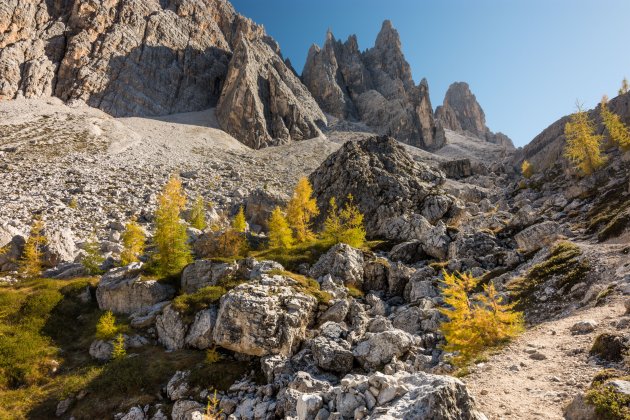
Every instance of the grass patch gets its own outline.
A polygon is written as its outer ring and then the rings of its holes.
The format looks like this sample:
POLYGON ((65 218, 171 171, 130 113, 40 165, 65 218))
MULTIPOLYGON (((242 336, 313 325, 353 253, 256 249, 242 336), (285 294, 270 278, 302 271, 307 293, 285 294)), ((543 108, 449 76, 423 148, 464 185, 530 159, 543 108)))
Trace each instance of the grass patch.
POLYGON ((186 318, 190 318, 200 311, 206 309, 210 306, 219 302, 220 298, 227 292, 227 289, 221 286, 207 286, 191 294, 183 294, 175 298, 172 302, 172 308, 181 314, 186 318))
POLYGON ((305 263, 309 264, 313 264, 331 247, 330 243, 319 240, 315 240, 296 245, 289 249, 284 249, 274 248, 250 252, 249 256, 253 257, 259 260, 270 260, 277 261, 289 270, 297 270, 298 266, 305 263))
POLYGON ((350 284, 349 283, 346 287, 350 296, 356 299, 359 299, 364 297, 364 292, 354 285, 350 284))
POLYGON ((87 352, 100 312, 95 305, 82 302, 78 297, 87 287, 96 284, 96 279, 87 278, 71 280, 29 279, 14 285, 0 287, 0 418, 22 419, 27 418, 49 418, 54 412, 55 403, 80 389, 94 377, 95 373, 90 367, 78 368, 91 362, 87 352), (46 406, 45 410, 37 411, 39 406, 46 406))
POLYGON ((318 282, 311 278, 284 270, 271 270, 268 275, 278 275, 290 278, 298 284, 295 287, 296 290, 315 297, 319 303, 328 304, 333 297, 326 291, 322 291, 318 282))
POLYGON ((538 290, 541 285, 553 277, 557 277, 557 282, 556 287, 559 289, 566 286, 570 287, 584 280, 590 268, 589 264, 586 260, 580 259, 582 253, 578 246, 568 241, 562 241, 552 247, 548 258, 544 261, 533 266, 526 275, 525 277, 514 279, 507 284, 508 290, 512 291, 520 302, 520 306, 526 305, 533 297, 534 292, 538 290))

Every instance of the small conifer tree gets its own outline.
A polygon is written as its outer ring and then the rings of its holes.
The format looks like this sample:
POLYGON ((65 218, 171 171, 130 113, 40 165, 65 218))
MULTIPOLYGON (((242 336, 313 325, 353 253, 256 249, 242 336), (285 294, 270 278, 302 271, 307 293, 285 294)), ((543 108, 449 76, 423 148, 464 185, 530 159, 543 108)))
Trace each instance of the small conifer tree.
POLYGON ((43 235, 44 223, 39 217, 36 217, 33 222, 29 237, 25 244, 21 260, 19 266, 22 274, 28 277, 36 277, 40 275, 42 270, 42 249, 46 242, 45 236, 43 235))
POLYGON ((492 284, 484 286, 484 293, 477 296, 475 302, 471 301, 469 295, 480 281, 469 274, 448 273, 444 271, 444 287, 442 291, 444 302, 448 307, 440 310, 449 320, 441 324, 440 329, 446 340, 445 351, 457 354, 451 359, 455 365, 460 366, 470 361, 486 348, 498 345, 518 335, 523 329, 523 314, 513 310, 515 304, 504 304, 492 284))
POLYGON ((101 266, 104 261, 104 258, 101 252, 100 244, 96 238, 96 236, 92 236, 92 238, 85 244, 84 248, 85 254, 81 260, 81 263, 89 275, 96 275, 102 273, 101 266))
POLYGON ((574 164, 580 170, 583 175, 589 175, 601 167, 605 162, 605 158, 601 153, 601 143, 604 138, 600 135, 595 134, 595 125, 586 112, 582 110, 581 106, 577 104, 577 112, 572 115, 569 122, 565 126, 564 132, 566 139, 566 143, 564 153, 565 157, 574 164))
POLYGON ((247 224, 244 212, 244 210, 243 206, 239 206, 239 210, 233 219, 231 224, 232 228, 233 229, 237 232, 241 233, 245 232, 247 228, 247 224))
POLYGON ((156 230, 154 240, 157 250, 155 256, 156 270, 159 275, 168 275, 175 274, 192 261, 192 257, 190 249, 185 225, 180 223, 180 215, 186 203, 186 199, 183 193, 180 179, 174 175, 168 181, 158 199, 158 206, 155 219, 156 230))
POLYGON ((307 178, 303 177, 299 181, 295 189, 292 197, 287 206, 287 219, 295 234, 295 238, 298 243, 302 243, 313 239, 314 235, 311 229, 311 219, 319 214, 319 210, 315 198, 312 197, 313 190, 311 185, 307 178))
POLYGON ((134 216, 125 226, 125 230, 122 235, 123 249, 121 253, 121 264, 124 266, 138 261, 138 257, 144 252, 146 237, 142 228, 138 223, 134 216))
POLYGON ((630 150, 630 130, 621 120, 620 116, 609 110, 607 104, 608 98, 604 96, 601 103, 600 108, 603 123, 612 141, 625 151, 630 150))
POLYGON ((190 218, 189 222, 191 225, 193 227, 200 230, 205 230, 207 226, 205 210, 205 203, 203 197, 200 195, 196 198, 190 213, 190 218))
POLYGON ((324 222, 324 229, 321 235, 322 240, 331 244, 344 243, 356 248, 362 247, 366 239, 366 231, 363 225, 363 215, 355 204, 352 195, 348 195, 344 208, 340 211, 333 196, 329 203, 329 210, 326 218, 324 222))
POLYGON ((624 77, 620 88, 618 94, 621 95, 628 93, 630 90, 630 85, 627 79, 627 78, 624 77))
POLYGON ((96 338, 100 340, 109 340, 115 337, 118 332, 118 328, 116 324, 116 319, 114 315, 111 311, 106 311, 99 319, 96 326, 96 338))
POLYGON ((521 168, 522 175, 526 178, 531 178, 531 177, 534 173, 534 169, 530 162, 528 160, 524 160, 522 163, 521 168))
POLYGON ((127 354, 125 346, 125 340, 123 334, 118 334, 113 342, 112 355, 112 360, 120 360, 126 357, 127 354))
POLYGON ((286 249, 290 249, 294 243, 294 239, 292 235, 292 232, 286 219, 280 207, 276 207, 273 211, 268 222, 269 232, 269 245, 271 248, 286 249))

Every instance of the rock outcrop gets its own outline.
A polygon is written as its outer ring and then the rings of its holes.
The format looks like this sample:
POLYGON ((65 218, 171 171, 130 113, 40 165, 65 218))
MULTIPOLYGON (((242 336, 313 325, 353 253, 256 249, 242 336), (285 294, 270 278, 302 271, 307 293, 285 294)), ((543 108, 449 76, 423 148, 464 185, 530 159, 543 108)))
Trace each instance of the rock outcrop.
POLYGON ((444 176, 441 172, 413 160, 403 147, 391 137, 374 137, 358 142, 348 142, 338 151, 330 156, 310 177, 321 213, 319 217, 320 223, 328 211, 330 198, 335 197, 341 207, 346 201, 346 197, 351 194, 355 203, 364 215, 365 226, 370 236, 387 238, 391 240, 404 241, 421 238, 423 228, 433 228, 426 218, 434 222, 454 216, 459 211, 454 198, 441 192, 440 187, 444 181, 444 176), (426 223, 420 225, 419 219, 426 223))
POLYGON ((224 129, 250 147, 258 149, 266 146, 284 144, 292 140, 302 140, 316 137, 321 134, 320 128, 326 124, 326 118, 313 98, 299 79, 283 62, 278 45, 269 37, 265 35, 263 29, 247 22, 239 24, 237 31, 240 37, 230 64, 217 110, 217 118, 224 129))
POLYGON ((263 356, 275 354, 290 355, 296 346, 304 339, 306 328, 313 319, 317 301, 313 296, 298 292, 293 286, 297 283, 285 277, 263 275, 261 280, 243 284, 235 288, 222 297, 213 333, 214 342, 222 347, 239 353, 256 356, 263 356))
POLYGON ((170 285, 161 283, 156 280, 151 280, 143 279, 140 273, 141 263, 133 263, 131 265, 114 269, 102 276, 100 281, 96 290, 96 296, 100 310, 109 310, 115 313, 119 313, 130 314, 142 310, 147 309, 160 302, 168 300, 174 296, 175 292, 174 288, 170 285))
POLYGON ((459 132, 466 132, 482 140, 504 146, 507 149, 514 149, 514 146, 510 138, 501 133, 494 133, 486 126, 485 113, 477 101, 476 97, 471 91, 468 84, 464 82, 457 82, 450 85, 445 96, 442 106, 438 106, 435 113, 435 118, 441 123, 444 128, 459 132))
POLYGON ((344 43, 335 39, 332 33, 328 31, 326 40, 322 48, 315 45, 311 47, 302 75, 302 79, 324 111, 340 119, 357 120, 365 123, 380 134, 389 135, 404 143, 431 150, 437 149, 445 143, 444 131, 435 123, 429 95, 428 83, 424 80, 417 86, 413 80, 410 67, 402 52, 399 34, 393 27, 390 21, 385 21, 373 47, 364 52, 359 51, 357 38, 353 35, 344 43))
POLYGON ((56 96, 66 101, 81 100, 114 116, 154 116, 201 110, 219 105, 217 113, 222 127, 247 145, 258 148, 267 145, 316 137, 319 133, 318 124, 324 124, 326 120, 313 98, 281 57, 277 44, 265 34, 263 28, 237 14, 228 0, 197 0, 184 2, 173 0, 106 0, 101 2, 67 1, 33 2, 29 0, 9 0, 0 7, 0 99, 29 98, 56 96))

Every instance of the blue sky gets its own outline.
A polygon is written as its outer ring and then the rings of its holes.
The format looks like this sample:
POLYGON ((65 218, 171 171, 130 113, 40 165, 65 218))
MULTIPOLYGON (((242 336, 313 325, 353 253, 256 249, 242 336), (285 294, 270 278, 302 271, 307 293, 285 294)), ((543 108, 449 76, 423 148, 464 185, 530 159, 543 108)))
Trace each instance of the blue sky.
POLYGON ((285 57, 289 57, 300 74, 309 48, 312 43, 322 44, 327 29, 331 28, 337 38, 345 40, 350 34, 357 34, 360 48, 366 49, 372 46, 383 20, 390 19, 400 33, 404 52, 417 82, 424 77, 428 79, 433 107, 441 104, 448 85, 455 81, 467 81, 486 114, 488 126, 494 131, 501 131, 509 135, 520 147, 557 119, 573 111, 577 100, 590 108, 597 104, 603 94, 615 96, 623 76, 630 78, 630 0, 305 0, 232 0, 236 10, 260 24, 279 42, 285 57))

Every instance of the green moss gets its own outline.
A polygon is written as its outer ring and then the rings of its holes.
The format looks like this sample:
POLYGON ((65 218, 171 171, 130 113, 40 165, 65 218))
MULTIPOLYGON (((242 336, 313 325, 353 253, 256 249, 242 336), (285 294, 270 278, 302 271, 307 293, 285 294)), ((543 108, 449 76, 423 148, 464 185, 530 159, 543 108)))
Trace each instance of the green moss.
POLYGON ((314 279, 285 270, 273 270, 268 273, 271 275, 280 275, 294 280, 297 284, 295 288, 299 291, 312 296, 316 298, 319 303, 328 304, 333 297, 326 291, 322 291, 318 282, 314 279))

